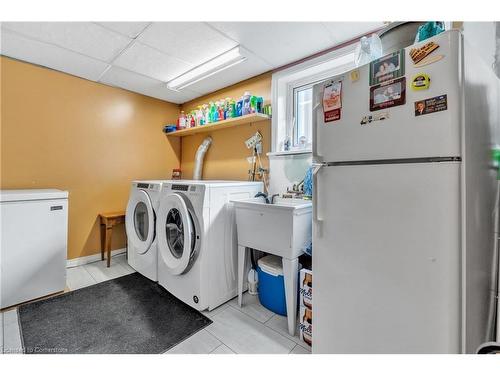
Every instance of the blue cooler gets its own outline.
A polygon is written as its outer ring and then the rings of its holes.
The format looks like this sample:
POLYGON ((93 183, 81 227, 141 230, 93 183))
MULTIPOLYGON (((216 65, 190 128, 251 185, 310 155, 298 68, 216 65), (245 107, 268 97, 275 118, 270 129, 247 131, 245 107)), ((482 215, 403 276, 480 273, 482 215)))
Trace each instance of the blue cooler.
POLYGON ((258 260, 258 265, 257 269, 258 275, 258 290, 260 303, 265 307, 277 314, 287 316, 284 282, 282 262, 281 257, 273 255, 266 255, 258 260))

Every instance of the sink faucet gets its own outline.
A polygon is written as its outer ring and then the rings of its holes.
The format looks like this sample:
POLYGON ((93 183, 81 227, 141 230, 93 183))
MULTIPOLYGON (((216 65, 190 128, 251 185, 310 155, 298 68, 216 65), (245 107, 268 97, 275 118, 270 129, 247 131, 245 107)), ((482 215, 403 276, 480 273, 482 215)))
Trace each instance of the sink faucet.
POLYGON ((269 200, 268 195, 262 192, 258 192, 254 197, 254 198, 258 198, 260 197, 264 198, 265 202, 265 203, 269 204, 270 203, 269 200))
POLYGON ((281 195, 279 194, 275 194, 273 195, 272 196, 270 202, 272 204, 274 204, 275 197, 279 197, 281 195))

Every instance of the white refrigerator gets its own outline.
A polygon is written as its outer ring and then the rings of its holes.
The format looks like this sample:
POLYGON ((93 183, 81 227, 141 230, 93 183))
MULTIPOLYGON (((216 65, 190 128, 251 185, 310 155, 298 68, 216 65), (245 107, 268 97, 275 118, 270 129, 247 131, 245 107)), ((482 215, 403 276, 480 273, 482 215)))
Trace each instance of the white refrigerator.
POLYGON ((313 159, 314 163, 313 242, 314 305, 313 310, 313 353, 449 353, 474 352, 478 345, 491 338, 488 323, 493 294, 491 280, 494 236, 492 214, 496 189, 495 171, 489 166, 490 148, 497 136, 499 96, 497 91, 491 89, 491 80, 496 79, 491 70, 464 43, 459 31, 449 31, 314 86, 313 159))

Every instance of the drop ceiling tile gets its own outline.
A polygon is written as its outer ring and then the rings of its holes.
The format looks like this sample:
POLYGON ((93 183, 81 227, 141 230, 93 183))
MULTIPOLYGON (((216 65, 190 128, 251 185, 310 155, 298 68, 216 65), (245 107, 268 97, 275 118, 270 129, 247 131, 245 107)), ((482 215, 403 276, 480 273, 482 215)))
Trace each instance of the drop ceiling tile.
POLYGON ((384 22, 323 22, 323 24, 330 33, 332 37, 336 42, 336 44, 342 43, 352 39, 356 37, 369 32, 375 30, 384 26, 384 22))
POLYGON ((164 82, 135 73, 118 67, 112 66, 103 76, 100 81, 102 83, 121 88, 131 91, 140 93, 145 95, 175 103, 180 104, 195 98, 201 96, 198 92, 188 89, 183 90, 180 92, 169 90, 164 82))
POLYGON ((155 22, 137 38, 143 43, 156 48, 172 56, 183 60, 196 66, 231 49, 239 44, 226 37, 206 24, 201 22, 155 22))
POLYGON ((2 29, 7 29, 46 43, 50 43, 109 63, 116 56, 130 43, 131 39, 93 23, 89 22, 2 22, 2 29))
POLYGON ((275 67, 275 68, 308 56, 331 47, 334 43, 330 34, 321 23, 313 22, 212 22, 210 24, 242 45, 275 67))
POLYGON ((188 87, 188 88, 204 94, 206 94, 223 88, 268 71, 272 69, 272 67, 254 55, 244 51, 245 55, 247 59, 241 63, 238 64, 211 76, 188 87))
POLYGON ((130 38, 136 38, 151 22, 101 22, 97 23, 104 27, 115 31, 130 38))
POLYGON ((115 63, 112 64, 140 74, 166 82, 167 81, 178 76, 193 67, 187 63, 167 55, 155 49, 137 42, 136 42, 113 62, 115 63))
POLYGON ((104 70, 107 68, 108 64, 54 45, 40 42, 3 29, 1 35, 1 54, 10 57, 47 67, 90 80, 96 81, 104 70))

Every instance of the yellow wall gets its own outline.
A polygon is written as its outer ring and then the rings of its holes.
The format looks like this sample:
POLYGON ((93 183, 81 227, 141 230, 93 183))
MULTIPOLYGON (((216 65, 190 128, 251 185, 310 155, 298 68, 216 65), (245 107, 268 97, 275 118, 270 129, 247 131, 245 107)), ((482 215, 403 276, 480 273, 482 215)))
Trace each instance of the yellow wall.
MULTIPOLYGON (((98 212, 124 210, 127 203, 131 180, 170 178, 172 169, 179 166, 179 140, 168 140, 162 133, 162 126, 166 123, 175 123, 180 109, 177 105, 119 89, 110 87, 44 68, 10 59, 1 56, 1 188, 57 188, 69 191, 69 226, 68 259, 98 253, 100 248, 99 237, 98 212)), ((113 238, 113 249, 125 247, 124 231, 122 227, 113 238)))
MULTIPOLYGON (((194 163, 194 157, 198 147, 204 138, 208 135, 212 136, 213 142, 206 155, 203 171, 203 179, 224 179, 247 180, 250 166, 246 159, 252 152, 244 146, 244 141, 258 130, 263 136, 263 155, 262 160, 264 167, 268 169, 268 161, 265 155, 270 150, 271 138, 271 121, 260 122, 208 133, 196 134, 182 138, 182 149, 181 166, 183 178, 188 179, 192 178, 194 163)), ((266 73, 183 104, 182 110, 189 111, 202 104, 228 97, 236 99, 240 98, 246 90, 252 94, 264 97, 265 103, 269 103, 271 98, 271 73, 266 73)))

